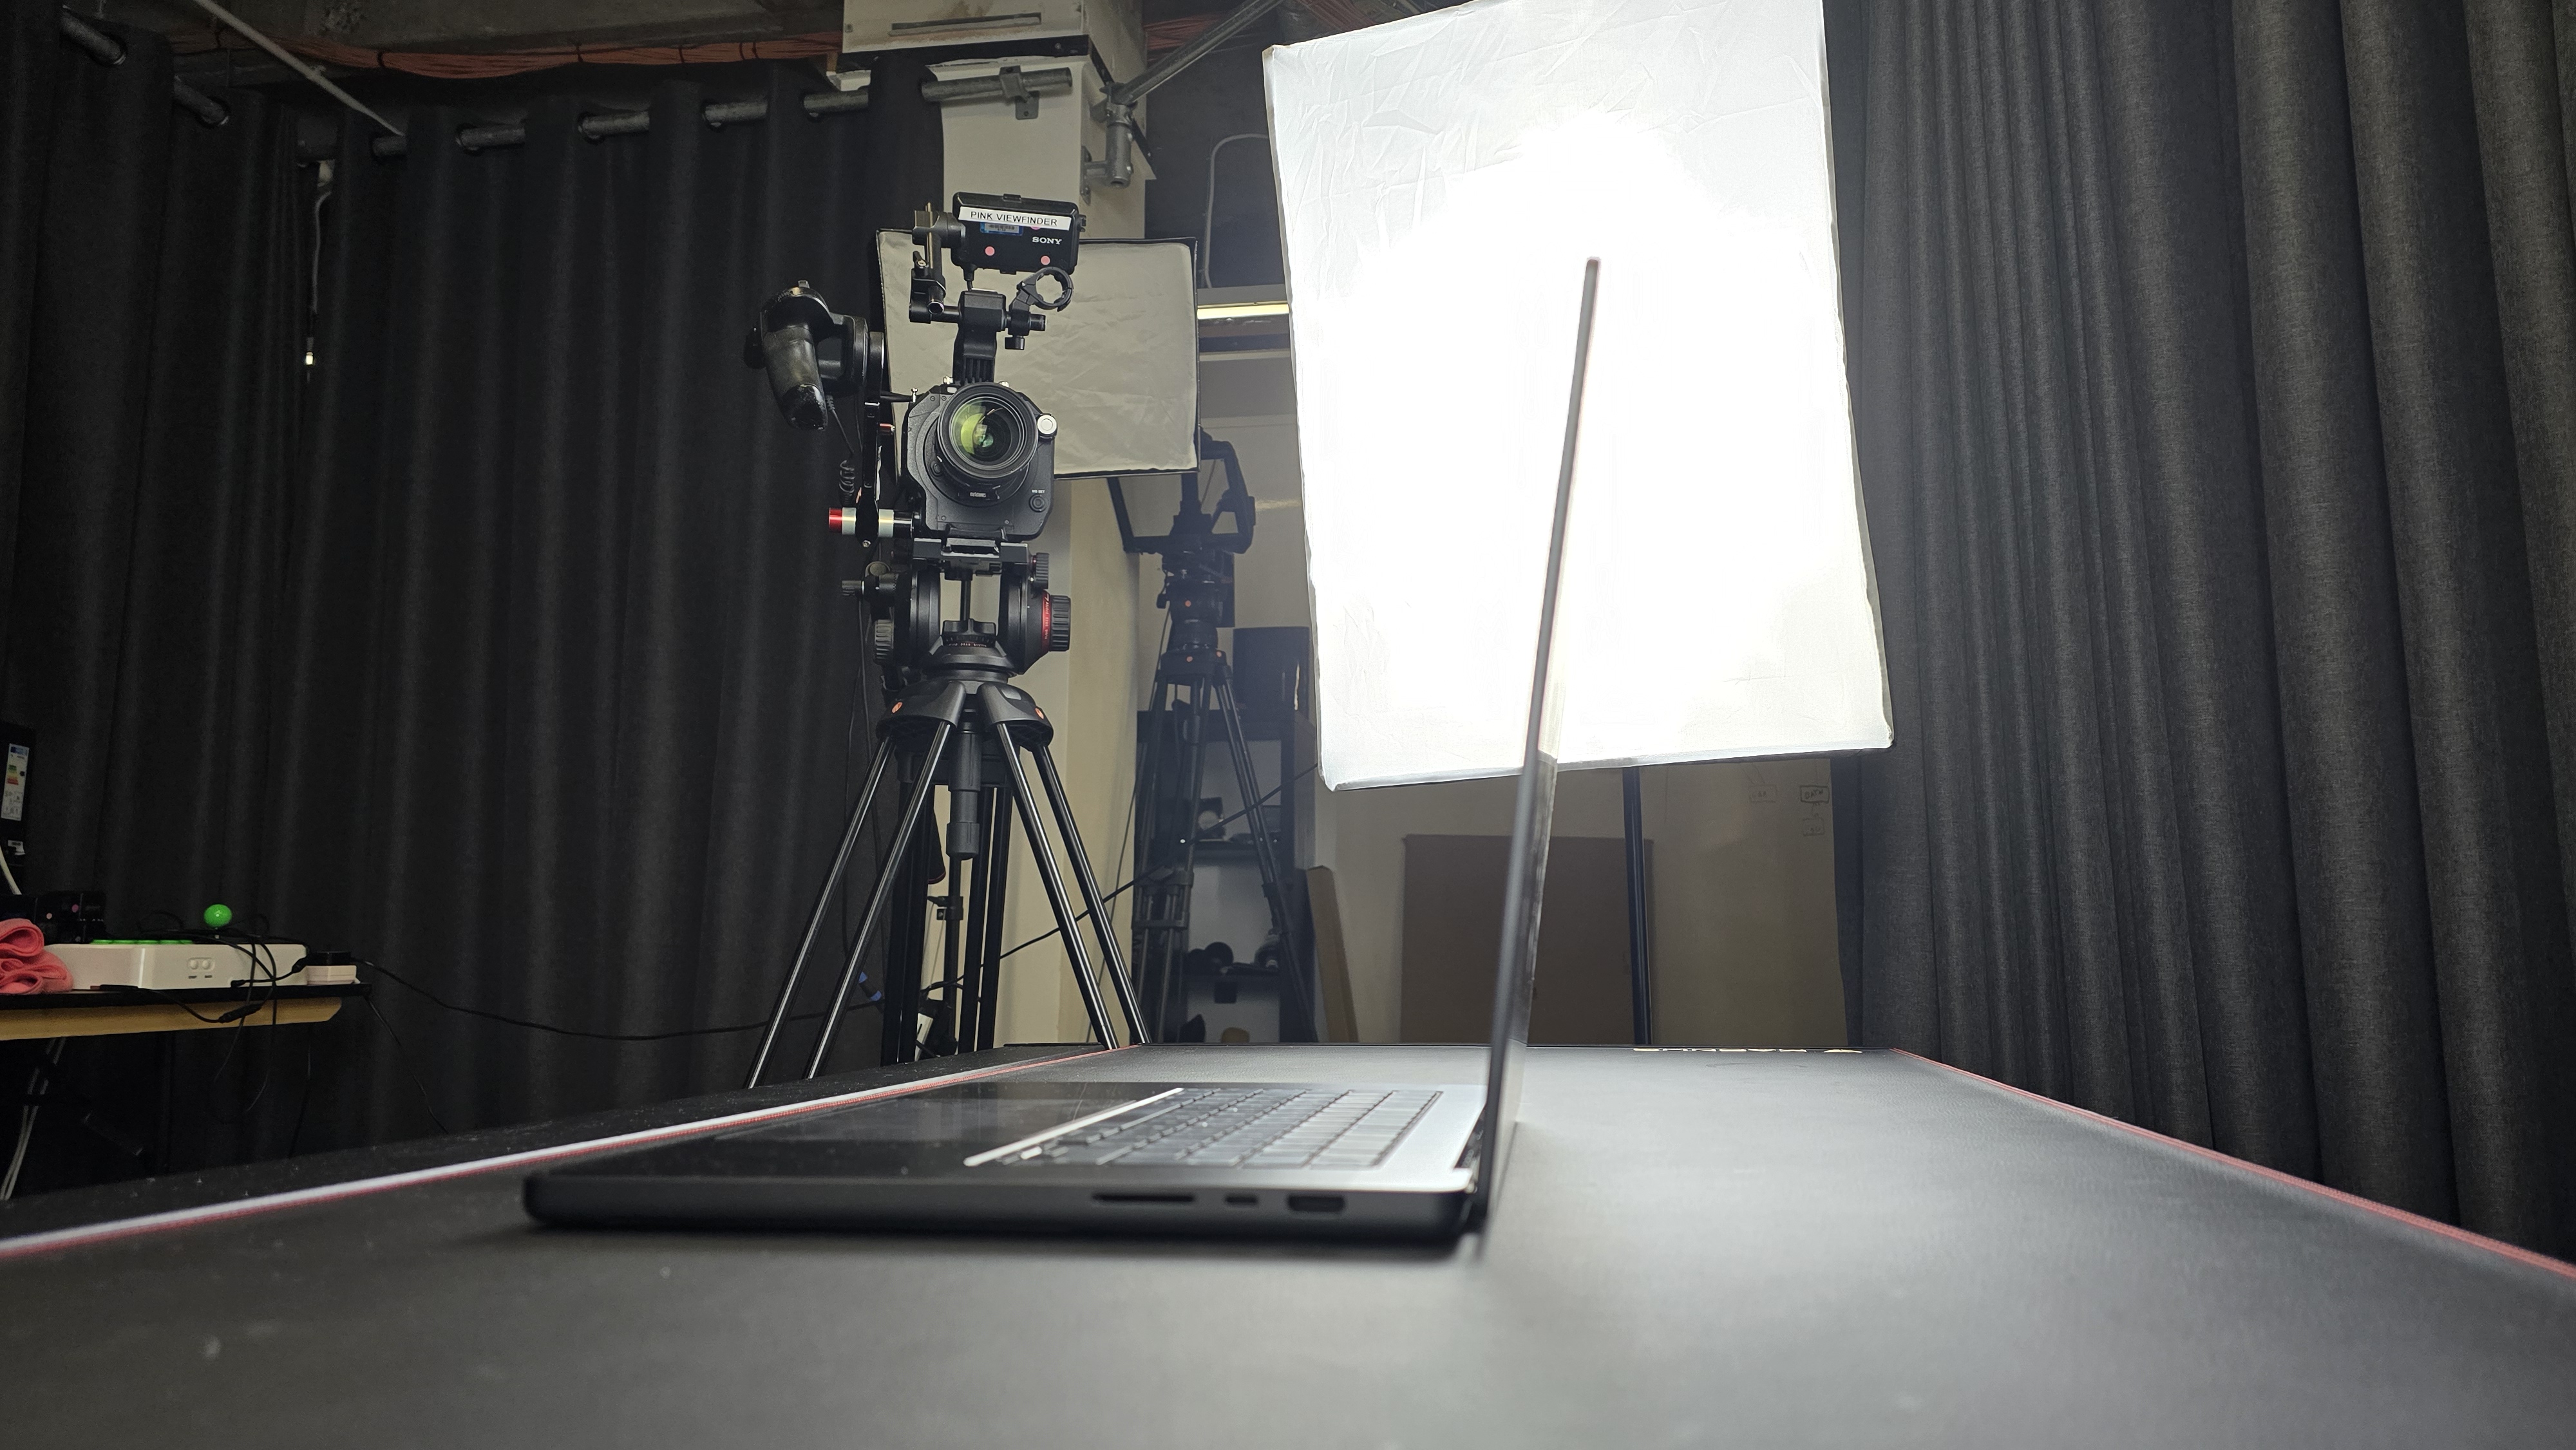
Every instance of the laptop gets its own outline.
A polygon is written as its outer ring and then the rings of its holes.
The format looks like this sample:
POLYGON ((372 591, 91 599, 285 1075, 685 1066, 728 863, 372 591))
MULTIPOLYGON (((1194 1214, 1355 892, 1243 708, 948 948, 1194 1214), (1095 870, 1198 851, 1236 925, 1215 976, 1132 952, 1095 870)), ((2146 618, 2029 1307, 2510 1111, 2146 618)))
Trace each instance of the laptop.
POLYGON ((1482 1222, 1497 1197, 1511 1145, 1530 1013, 1556 775, 1556 730, 1561 701, 1552 651, 1598 267, 1588 263, 1540 613, 1524 754, 1518 782, 1485 1082, 1438 1084, 1305 1081, 1241 1083, 1069 1082, 994 1076, 812 1113, 791 1120, 593 1160, 532 1176, 524 1186, 527 1211, 547 1223, 584 1226, 1120 1232, 1168 1235, 1446 1239, 1482 1222))

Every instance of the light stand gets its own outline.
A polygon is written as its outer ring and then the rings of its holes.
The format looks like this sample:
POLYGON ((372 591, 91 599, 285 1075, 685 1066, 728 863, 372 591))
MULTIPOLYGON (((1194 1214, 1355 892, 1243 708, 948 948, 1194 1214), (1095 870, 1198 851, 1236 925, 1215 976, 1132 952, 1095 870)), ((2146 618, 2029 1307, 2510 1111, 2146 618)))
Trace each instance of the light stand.
POLYGON ((1646 1047, 1654 1041, 1651 999, 1651 925, 1648 912, 1645 841, 1643 831, 1642 768, 1630 765, 1622 770, 1624 856, 1632 1007, 1633 1045, 1646 1047))

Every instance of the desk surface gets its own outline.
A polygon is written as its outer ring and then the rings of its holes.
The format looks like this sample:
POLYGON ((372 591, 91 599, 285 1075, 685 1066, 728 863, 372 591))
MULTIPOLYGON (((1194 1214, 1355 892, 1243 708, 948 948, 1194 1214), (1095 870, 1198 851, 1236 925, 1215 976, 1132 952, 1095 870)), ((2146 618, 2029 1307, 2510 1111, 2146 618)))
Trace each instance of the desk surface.
MULTIPOLYGON (((1453 1248, 1402 1248, 932 1237, 573 1232, 524 1219, 516 1167, 0 1261, 10 1422, 30 1444, 695 1446, 716 1444, 1489 1446, 1621 1444, 2044 1445, 2566 1444, 2576 1433, 2576 1271, 2518 1258, 1899 1055, 1537 1049, 1497 1219, 1453 1248)), ((1156 1079, 1315 1075, 1431 1081, 1475 1072, 1474 1048, 1173 1047, 1039 1063, 1031 1074, 1156 1079)))

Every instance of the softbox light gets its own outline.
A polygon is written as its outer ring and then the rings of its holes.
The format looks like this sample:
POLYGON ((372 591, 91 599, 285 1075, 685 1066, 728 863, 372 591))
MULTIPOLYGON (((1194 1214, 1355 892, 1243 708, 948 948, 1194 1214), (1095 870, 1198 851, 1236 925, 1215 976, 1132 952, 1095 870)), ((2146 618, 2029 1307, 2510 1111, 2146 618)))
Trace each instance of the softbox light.
POLYGON ((1752 757, 1885 746, 1890 724, 1844 378, 1820 11, 1817 0, 1476 0, 1468 5, 1270 51, 1265 66, 1284 236, 1316 646, 1321 771, 1333 787, 1505 774, 1517 767, 1584 257, 1603 258, 1558 648, 1566 653, 1566 766, 1752 757))
MULTIPOLYGON (((1025 350, 999 352, 995 375, 1028 395, 1058 419, 1057 472, 1061 477, 1196 469, 1197 336, 1191 250, 1185 242, 1084 241, 1079 245, 1072 306, 1046 316, 1046 331, 1030 335, 1025 350)), ((914 244, 908 231, 884 231, 877 235, 892 387, 901 392, 919 392, 950 376, 956 328, 948 325, 911 323, 907 316, 914 244)), ((979 271, 976 286, 1010 295, 1022 277, 979 271)), ((963 290, 962 277, 941 257, 950 302, 963 290)))

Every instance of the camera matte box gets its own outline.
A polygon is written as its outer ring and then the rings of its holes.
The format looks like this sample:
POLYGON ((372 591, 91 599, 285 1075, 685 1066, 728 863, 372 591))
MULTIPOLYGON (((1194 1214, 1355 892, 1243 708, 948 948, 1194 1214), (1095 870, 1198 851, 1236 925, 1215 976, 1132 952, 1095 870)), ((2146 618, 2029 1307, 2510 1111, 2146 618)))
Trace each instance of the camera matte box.
POLYGON ((1336 788, 1507 774, 1518 768, 1586 257, 1603 261, 1556 644, 1564 672, 1563 764, 1570 768, 1884 747, 1889 711, 1844 372, 1819 0, 1480 0, 1267 52, 1265 70, 1284 233, 1324 779, 1336 788))

